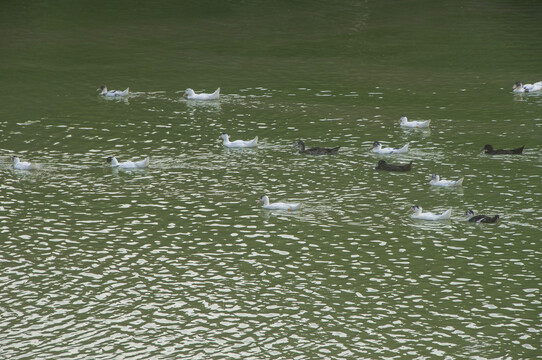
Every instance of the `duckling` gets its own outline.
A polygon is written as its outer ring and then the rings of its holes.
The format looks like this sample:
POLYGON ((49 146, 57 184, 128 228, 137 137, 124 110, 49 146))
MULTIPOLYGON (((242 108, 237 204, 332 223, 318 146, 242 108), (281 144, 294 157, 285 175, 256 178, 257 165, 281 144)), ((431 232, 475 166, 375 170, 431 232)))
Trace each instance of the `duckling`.
POLYGON ((107 97, 118 97, 127 96, 129 93, 129 88, 127 88, 123 91, 115 90, 110 90, 108 91, 107 87, 104 85, 102 85, 96 90, 101 92, 100 93, 99 95, 107 97))
POLYGON ((256 147, 258 144, 258 136, 251 140, 246 141, 242 140, 236 140, 232 142, 229 140, 229 136, 224 132, 218 137, 223 140, 223 146, 230 148, 245 148, 256 147))
POLYGON ((201 93, 197 94, 190 88, 188 88, 183 95, 183 97, 187 98, 189 100, 214 100, 219 99, 220 93, 220 88, 219 88, 214 92, 210 94, 208 93, 201 93))
POLYGON ((110 164, 111 167, 119 168, 124 169, 129 169, 146 168, 149 164, 149 156, 144 159, 139 161, 134 162, 130 161, 119 163, 116 158, 117 157, 112 156, 108 156, 105 161, 104 164, 110 164))
POLYGON ((465 212, 465 216, 467 217, 469 222, 484 223, 494 223, 500 218, 499 215, 495 215, 492 217, 484 215, 476 215, 475 217, 474 211, 469 209, 465 212))
POLYGON ((371 145, 370 149, 372 152, 382 154, 394 154, 407 153, 409 144, 408 143, 402 147, 400 148, 382 148, 382 144, 378 141, 376 141, 371 145))
POLYGON ((430 212, 423 213, 421 207, 417 205, 413 205, 410 210, 414 213, 410 216, 415 219, 428 220, 436 221, 437 220, 445 220, 450 219, 451 215, 451 209, 446 210, 444 213, 439 214, 429 213, 430 212))
POLYGON ((18 156, 12 156, 12 158, 14 169, 19 170, 35 170, 39 167, 34 163, 21 161, 20 160, 18 156))
POLYGON ((426 179, 430 180, 429 184, 434 186, 449 187, 454 187, 461 186, 464 178, 462 176, 460 179, 456 180, 441 180, 438 174, 433 174, 426 179))
POLYGON ((295 210, 299 209, 301 205, 300 203, 281 203, 283 202, 271 203, 269 201, 269 197, 265 195, 264 195, 257 201, 263 203, 262 209, 275 210, 289 210, 287 211, 295 210))
POLYGON ((492 145, 488 144, 487 144, 480 150, 485 150, 485 154, 495 155, 506 154, 522 154, 522 153, 524 149, 525 145, 521 147, 514 149, 509 150, 499 149, 495 150, 492 145))
POLYGON ((299 153, 308 154, 320 155, 323 154, 337 154, 340 148, 340 146, 339 146, 332 148, 313 147, 308 149, 305 149, 305 145, 303 141, 302 140, 298 140, 292 147, 298 147, 299 149, 299 153))
POLYGON ((425 128, 429 127, 431 120, 419 121, 408 121, 407 117, 403 115, 400 119, 400 126, 404 127, 417 128, 425 128))
POLYGON ((375 168, 377 170, 395 171, 402 172, 410 171, 412 167, 412 162, 411 160, 409 164, 401 165, 388 164, 385 160, 380 160, 375 168))

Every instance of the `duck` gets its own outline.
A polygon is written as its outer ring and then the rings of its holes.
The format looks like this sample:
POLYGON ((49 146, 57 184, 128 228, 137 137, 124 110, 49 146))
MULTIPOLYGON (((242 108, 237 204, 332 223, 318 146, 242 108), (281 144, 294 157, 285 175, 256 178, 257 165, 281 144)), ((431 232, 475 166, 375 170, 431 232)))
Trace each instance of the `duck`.
POLYGON ((230 142, 229 137, 224 131, 218 138, 223 139, 223 146, 230 148, 245 148, 256 147, 258 144, 258 136, 251 140, 245 141, 241 140, 237 140, 232 142, 230 142))
POLYGON ((286 210, 290 211, 299 209, 301 205, 300 203, 284 203, 280 202, 272 203, 269 202, 269 197, 266 195, 264 195, 257 201, 264 204, 262 206, 263 209, 272 210, 286 210))
POLYGON ((425 128, 429 127, 431 120, 419 121, 408 121, 407 117, 403 115, 400 119, 400 126, 404 127, 415 128, 425 128))
POLYGON ((374 169, 378 170, 395 171, 399 172, 403 172, 410 171, 412 167, 412 162, 411 160, 409 164, 401 165, 388 164, 385 160, 380 160, 374 169))
POLYGON ((382 144, 378 141, 376 141, 371 145, 370 149, 372 152, 380 154, 396 154, 407 153, 409 144, 408 143, 402 147, 400 148, 382 148, 382 144))
POLYGON ((499 215, 495 215, 492 217, 484 215, 475 215, 473 210, 468 209, 465 213, 466 218, 467 217, 469 222, 484 223, 494 223, 500 218, 499 215))
POLYGON ((207 93, 202 93, 196 94, 191 88, 187 88, 183 96, 189 100, 214 100, 219 99, 220 92, 220 88, 217 88, 217 90, 211 94, 207 93))
POLYGON ((450 209, 449 209, 444 212, 440 214, 436 214, 428 212, 423 213, 422 211, 422 207, 418 206, 419 205, 415 205, 411 207, 410 211, 414 213, 410 216, 415 219, 426 220, 436 221, 439 220, 445 220, 450 219, 452 210, 450 209))
POLYGON ((14 169, 19 170, 35 170, 38 168, 37 164, 29 162, 20 161, 20 158, 17 156, 12 156, 12 158, 14 169))
POLYGON ((139 169, 146 168, 149 164, 149 156, 144 159, 139 161, 135 161, 135 162, 130 161, 119 163, 115 156, 108 156, 105 161, 104 164, 110 164, 110 166, 115 168, 130 169, 139 169))
POLYGON ((120 97, 127 96, 129 93, 129 88, 127 88, 123 91, 117 90, 110 90, 108 91, 107 87, 104 85, 102 85, 96 90, 101 92, 100 93, 99 95, 107 97, 120 97))
POLYGON ((523 84, 519 81, 518 81, 516 82, 515 82, 512 88, 513 92, 518 93, 531 92, 538 91, 542 90, 542 81, 537 82, 532 84, 523 84))
POLYGON ((522 154, 522 153, 524 149, 525 145, 521 147, 514 149, 507 150, 501 149, 499 149, 495 150, 492 145, 488 144, 487 144, 480 150, 485 150, 485 154, 495 155, 506 154, 522 154))
POLYGON ((431 174, 427 179, 427 180, 431 180, 429 182, 430 185, 444 187, 456 187, 461 186, 463 181, 464 177, 459 178, 461 179, 455 180, 441 180, 438 174, 431 174))
POLYGON ((305 144, 302 140, 298 140, 292 147, 298 147, 299 149, 299 153, 306 154, 322 155, 323 154, 337 154, 340 148, 340 146, 339 146, 332 148, 314 147, 307 149, 305 148, 305 144))

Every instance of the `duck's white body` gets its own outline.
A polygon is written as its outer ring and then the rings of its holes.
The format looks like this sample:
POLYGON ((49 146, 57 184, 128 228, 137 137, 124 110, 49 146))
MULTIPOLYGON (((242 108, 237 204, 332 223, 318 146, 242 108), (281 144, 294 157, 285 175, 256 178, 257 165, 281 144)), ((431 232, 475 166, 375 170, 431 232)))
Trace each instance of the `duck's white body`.
POLYGON ((400 126, 404 127, 415 128, 425 128, 429 127, 431 120, 419 121, 408 121, 407 117, 404 116, 400 118, 400 126))
POLYGON ((115 157, 109 157, 106 159, 106 163, 110 165, 112 167, 126 169, 137 169, 146 168, 149 164, 149 156, 144 159, 139 161, 134 162, 130 161, 119 163, 115 157))
POLYGON ((434 174, 429 177, 428 176, 429 183, 430 185, 444 187, 456 187, 461 186, 464 178, 463 177, 457 180, 446 180, 440 179, 439 175, 435 174, 434 174))
POLYGON ((107 87, 104 85, 103 85, 99 88, 96 90, 101 91, 99 95, 107 97, 120 97, 127 96, 129 93, 129 88, 127 88, 123 91, 115 90, 110 90, 108 91, 107 87))
POLYGON ((520 93, 527 92, 531 92, 538 91, 542 90, 542 81, 534 83, 535 84, 522 84, 522 83, 518 81, 513 86, 513 92, 520 93))
POLYGON ((411 211, 414 213, 410 216, 415 219, 426 220, 434 221, 439 220, 445 220, 450 219, 451 215, 451 209, 446 210, 444 213, 440 214, 436 214, 427 212, 423 213, 421 207, 416 205, 411 208, 411 211))
POLYGON ((397 154, 406 153, 408 150, 409 143, 400 148, 382 148, 382 145, 377 141, 376 141, 371 145, 370 149, 372 152, 380 154, 397 154))
POLYGON ((13 163, 14 167, 14 169, 19 170, 35 170, 37 169, 37 165, 33 163, 20 161, 19 157, 17 156, 12 156, 13 163))
POLYGON ((220 93, 220 88, 219 88, 214 92, 212 94, 206 93, 202 93, 196 94, 191 88, 187 88, 183 96, 190 100, 214 100, 219 99, 220 93))
POLYGON ((280 202, 274 203, 270 203, 269 200, 268 196, 264 195, 258 201, 263 203, 262 209, 275 210, 290 210, 288 211, 300 209, 301 204, 299 203, 284 203, 280 202))
POLYGON ((223 146, 231 148, 243 148, 256 147, 258 143, 258 139, 257 135, 254 139, 248 141, 238 140, 232 142, 229 140, 229 136, 225 133, 222 133, 220 136, 221 139, 223 139, 223 146))

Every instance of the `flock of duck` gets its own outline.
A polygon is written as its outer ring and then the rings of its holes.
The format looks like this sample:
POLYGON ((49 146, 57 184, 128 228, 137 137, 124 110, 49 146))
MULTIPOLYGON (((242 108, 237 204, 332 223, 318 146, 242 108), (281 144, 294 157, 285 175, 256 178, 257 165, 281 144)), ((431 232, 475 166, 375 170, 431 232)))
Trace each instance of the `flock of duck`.
MULTIPOLYGON (((436 221, 450 219, 452 211, 449 209, 442 213, 423 212, 421 206, 415 205, 409 210, 413 213, 411 217, 415 219, 436 221)), ((130 169, 142 169, 149 166, 149 157, 138 161, 119 162, 114 156, 108 156, 103 163, 113 168, 130 169)), ((333 155, 339 152, 340 146, 331 148, 317 147, 306 148, 305 144, 301 139, 291 146, 297 148, 299 153, 314 155, 333 155)), ((301 207, 301 203, 288 203, 280 202, 270 203, 268 195, 264 195, 257 201, 262 203, 262 208, 270 210, 297 210, 301 207)), ((223 141, 223 146, 230 148, 247 148, 258 147, 258 136, 250 140, 239 140, 231 141, 226 133, 222 133, 219 138, 223 141)), ((409 143, 399 148, 383 147, 379 141, 375 141, 368 149, 372 152, 385 155, 406 153, 409 149, 409 143)), ((220 87, 214 93, 197 93, 189 87, 182 96, 189 100, 217 100, 220 96, 220 87)), ((450 187, 462 187, 463 177, 457 180, 448 180, 440 179, 439 175, 433 174, 427 178, 431 186, 450 187)), ((388 163, 384 160, 380 160, 374 169, 379 170, 404 172, 412 170, 412 162, 400 165, 388 163)), ((472 210, 467 210, 465 214, 469 222, 484 223, 494 223, 499 219, 499 215, 490 216, 484 215, 475 215, 472 210)), ((520 93, 542 91, 542 81, 531 84, 523 84, 518 81, 512 87, 513 92, 520 93)), ((486 144, 481 150, 490 155, 517 154, 522 154, 524 146, 513 149, 494 149, 492 145, 486 144)), ((400 119, 400 127, 425 129, 429 127, 431 120, 419 121, 410 121, 403 115, 400 119)), ((102 85, 97 90, 100 96, 109 97, 124 97, 130 95, 129 87, 122 91, 116 90, 108 90, 106 86, 102 85)), ((15 170, 35 170, 39 167, 34 163, 23 161, 17 156, 12 156, 13 165, 15 170)))

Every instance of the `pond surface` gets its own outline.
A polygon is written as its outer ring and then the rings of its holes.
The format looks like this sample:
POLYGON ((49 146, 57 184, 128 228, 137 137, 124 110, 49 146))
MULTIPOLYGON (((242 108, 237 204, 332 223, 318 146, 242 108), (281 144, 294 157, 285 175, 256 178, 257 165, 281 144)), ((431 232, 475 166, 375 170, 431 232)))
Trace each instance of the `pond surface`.
POLYGON ((0 284, 0 356, 9 359, 355 359, 454 358, 531 359, 540 355, 542 222, 542 93, 512 94, 512 83, 541 81, 541 1, 360 1, 128 2, 96 3, 35 1, 0 3, 0 72, 5 91, 1 97, 0 222, 0 284), (103 166, 104 158, 114 155, 122 162, 150 157, 150 167, 128 172, 103 166), (432 222, 411 219, 409 209, 416 203, 432 213, 452 209, 451 220, 432 222), (292 146, 300 138, 309 146, 341 147, 338 156, 299 155, 292 146), (301 202, 300 211, 266 211, 255 201, 265 193, 274 201, 301 202), (225 130, 233 140, 259 138, 258 149, 227 149, 217 137, 225 130), (201 102, 182 99, 187 87, 203 93, 221 88, 221 100, 201 102), (432 188, 425 177, 437 172, 444 180, 465 177, 462 188, 432 188), (413 161, 412 171, 405 173, 380 172, 373 169, 380 159, 401 165, 413 161), (522 155, 488 156, 479 151, 487 143, 499 148, 526 147, 522 155), (502 217, 496 224, 471 224, 462 216, 466 210, 502 217), (407 154, 377 155, 368 150, 376 140, 391 148, 410 144, 407 154), (107 100, 94 90, 103 83, 112 89, 132 91, 127 98, 107 100), (430 129, 403 129, 398 124, 402 114, 413 120, 432 120, 430 129), (40 164, 37 171, 13 170, 11 155, 40 164))

